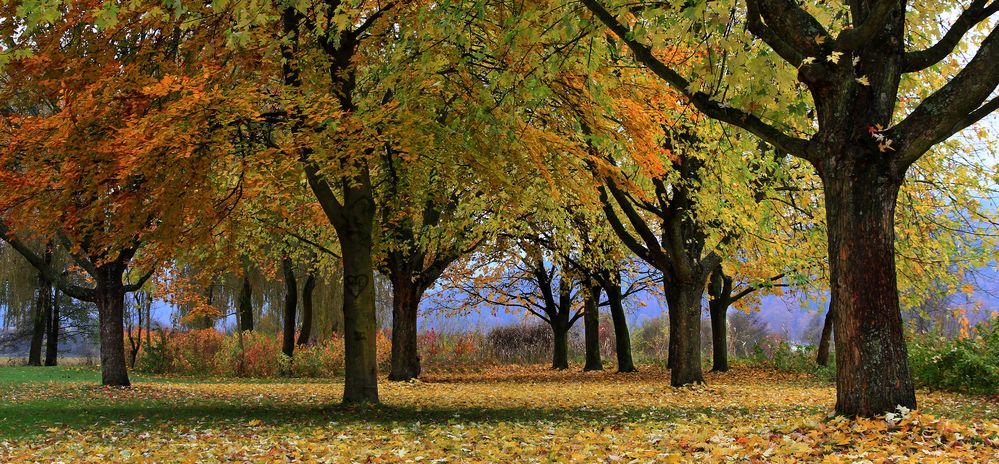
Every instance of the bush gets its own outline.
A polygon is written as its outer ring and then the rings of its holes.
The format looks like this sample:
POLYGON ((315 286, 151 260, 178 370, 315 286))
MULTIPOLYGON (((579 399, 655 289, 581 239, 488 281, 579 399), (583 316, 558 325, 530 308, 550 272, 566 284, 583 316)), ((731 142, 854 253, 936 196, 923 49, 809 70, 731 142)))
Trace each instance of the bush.
POLYGON ((486 337, 493 356, 497 361, 505 363, 513 363, 536 364, 550 361, 553 342, 553 332, 547 324, 513 324, 504 326, 498 326, 491 329, 486 337))
POLYGON ((444 369, 464 368, 472 365, 479 366, 491 364, 489 349, 485 336, 477 332, 452 332, 429 330, 418 335, 418 343, 422 365, 429 368, 444 369))
POLYGON ((634 334, 633 354, 640 355, 643 359, 664 362, 668 359, 668 342, 669 338, 668 323, 668 319, 666 315, 660 315, 645 321, 634 334))
POLYGON ((247 331, 240 334, 232 334, 225 337, 223 346, 216 356, 216 369, 210 372, 218 375, 240 377, 274 377, 287 372, 289 361, 281 350, 281 335, 271 336, 251 331, 247 331))
POLYGON ((922 336, 910 340, 908 347, 910 370, 917 386, 935 389, 964 392, 994 394, 999 392, 999 324, 982 323, 976 328, 972 336, 959 339, 950 339, 938 336, 922 336))
POLYGON ((814 375, 825 380, 835 380, 835 364, 831 355, 829 366, 821 366, 816 363, 816 347, 812 345, 792 345, 782 336, 775 334, 770 334, 765 337, 754 346, 752 355, 748 360, 751 365, 763 366, 785 372, 807 374, 814 375))

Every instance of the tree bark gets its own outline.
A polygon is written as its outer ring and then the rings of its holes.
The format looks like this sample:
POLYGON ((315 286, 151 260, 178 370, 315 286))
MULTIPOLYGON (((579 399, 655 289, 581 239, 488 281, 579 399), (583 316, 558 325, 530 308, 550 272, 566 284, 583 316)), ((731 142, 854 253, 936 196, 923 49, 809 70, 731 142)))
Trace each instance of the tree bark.
POLYGON ((727 337, 727 311, 729 306, 727 300, 711 300, 709 304, 710 312, 712 335, 712 344, 713 362, 712 371, 719 372, 725 372, 729 370, 728 360, 727 337))
POLYGON ((32 336, 30 342, 28 361, 28 365, 35 366, 42 366, 42 348, 46 331, 48 314, 47 299, 45 292, 47 281, 40 272, 37 281, 36 297, 33 312, 32 336))
POLYGON ((831 298, 830 312, 835 314, 834 324, 837 373, 837 414, 872 417, 895 409, 899 405, 912 409, 917 408, 912 380, 909 373, 897 287, 894 253, 894 218, 896 201, 903 173, 888 175, 895 170, 885 166, 890 158, 874 150, 831 156, 820 172, 824 185, 829 243, 831 298))
MULTIPOLYGON (((56 366, 58 355, 58 341, 60 334, 60 323, 59 290, 55 287, 54 292, 54 296, 51 300, 49 305, 50 311, 48 321, 45 362, 45 366, 56 366)), ((49 291, 53 291, 50 287, 49 291)))
POLYGON ((599 328, 599 300, 601 291, 601 287, 596 285, 584 284, 584 311, 583 315, 585 346, 585 362, 583 371, 594 371, 603 369, 600 351, 599 328))
POLYGON ((252 300, 252 289, 249 277, 248 272, 244 272, 241 289, 238 299, 238 309, 240 317, 239 320, 239 331, 254 331, 254 326, 252 300))
POLYGON ((130 386, 127 370, 124 343, 124 308, 125 290, 123 282, 123 276, 126 265, 120 261, 112 261, 100 265, 95 268, 96 273, 93 277, 95 282, 95 303, 98 309, 100 332, 100 349, 102 380, 102 385, 125 387, 130 386))
MULTIPOLYGON (((48 321, 50 316, 51 294, 52 283, 45 276, 43 272, 39 272, 37 278, 37 294, 35 302, 31 343, 29 349, 29 357, 28 364, 34 366, 38 366, 42 365, 42 359, 41 355, 42 351, 43 340, 48 330, 48 321)), ((50 266, 52 258, 51 248, 47 246, 44 255, 45 264, 50 266)))
POLYGON ((285 286, 285 295, 283 321, 283 338, 282 351, 287 357, 292 357, 294 353, 297 305, 297 283, 291 259, 287 256, 282 259, 282 267, 285 286))
POLYGON ((634 365, 631 346, 630 334, 624 309, 621 287, 619 283, 615 282, 606 284, 604 288, 608 298, 609 307, 615 332, 616 353, 618 368, 618 372, 633 372, 637 371, 634 365))
POLYGON ((561 370, 568 369, 568 337, 569 329, 568 324, 564 324, 557 321, 551 325, 553 332, 552 369, 561 370))
POLYGON ((667 360, 666 367, 671 370, 674 368, 674 364, 677 357, 677 346, 676 344, 678 337, 675 332, 678 326, 677 316, 680 310, 674 310, 674 305, 669 304, 669 299, 667 296, 667 320, 668 324, 667 331, 667 360))
POLYGON ((668 310, 671 315, 670 322, 670 340, 671 346, 670 361, 672 365, 671 370, 671 385, 676 387, 704 382, 701 366, 700 333, 700 321, 702 286, 687 283, 675 285, 666 291, 668 310))
POLYGON ((721 266, 712 272, 709 288, 709 309, 712 333, 712 346, 713 362, 712 371, 724 372, 729 370, 728 359, 727 328, 727 312, 732 302, 732 278, 725 275, 721 266))
POLYGON ((343 400, 345 403, 378 402, 376 342, 376 318, 374 284, 374 271, 372 257, 371 230, 370 228, 355 235, 341 235, 344 271, 344 299, 343 304, 345 351, 345 383, 343 400))
POLYGON ((310 343, 313 319, 313 310, 314 306, 313 296, 316 285, 316 279, 314 273, 310 270, 303 286, 302 297, 302 322, 297 345, 304 346, 310 343))
POLYGON ((830 341, 833 329, 835 318, 835 314, 832 310, 833 308, 831 301, 825 317, 823 327, 818 345, 816 361, 819 366, 827 366, 829 361, 830 345, 830 341))
POLYGON ((389 380, 398 381, 405 381, 419 377, 421 370, 420 359, 418 351, 418 308, 423 292, 416 283, 412 282, 410 276, 405 273, 399 273, 398 277, 393 280, 392 352, 389 380))

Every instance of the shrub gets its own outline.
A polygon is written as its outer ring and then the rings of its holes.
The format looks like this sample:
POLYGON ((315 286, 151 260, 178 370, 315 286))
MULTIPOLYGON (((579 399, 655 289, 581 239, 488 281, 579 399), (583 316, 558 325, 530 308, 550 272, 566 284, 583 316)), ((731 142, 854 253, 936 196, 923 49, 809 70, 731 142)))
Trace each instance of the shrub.
POLYGON ((914 381, 917 386, 935 389, 975 393, 999 393, 999 324, 981 323, 971 336, 958 339, 951 339, 938 336, 921 336, 910 340, 908 347, 910 367, 914 381))
POLYGON ((222 348, 216 356, 217 369, 213 373, 224 376, 247 377, 274 377, 286 372, 290 364, 288 359, 281 351, 281 335, 270 336, 257 332, 247 331, 240 334, 232 334, 226 337, 222 348))
POLYGON ((544 324, 512 324, 503 326, 498 326, 491 329, 486 337, 493 356, 497 361, 505 363, 543 363, 550 360, 553 341, 553 334, 551 328, 544 324))
POLYGON ((763 366, 785 372, 807 374, 814 375, 825 380, 835 380, 835 367, 834 360, 830 359, 829 366, 821 366, 816 363, 816 347, 812 345, 792 345, 783 337, 777 334, 770 334, 765 337, 754 346, 752 356, 747 360, 753 365, 763 366))
POLYGON ((136 369, 143 372, 158 374, 170 372, 169 354, 167 344, 168 339, 164 331, 160 329, 156 337, 151 337, 151 344, 148 344, 140 350, 136 363, 136 369))
POLYGON ((665 362, 668 357, 668 342, 669 338, 668 327, 668 320, 666 315, 660 315, 645 321, 634 334, 634 354, 641 355, 643 359, 665 362))
POLYGON ((331 338, 305 347, 297 347, 291 367, 293 377, 329 377, 342 375, 344 367, 344 344, 343 339, 335 335, 331 338))
POLYGON ((477 332, 454 332, 429 330, 418 335, 418 346, 420 350, 421 364, 426 368, 446 369, 463 368, 472 365, 484 365, 492 363, 485 335, 477 332))

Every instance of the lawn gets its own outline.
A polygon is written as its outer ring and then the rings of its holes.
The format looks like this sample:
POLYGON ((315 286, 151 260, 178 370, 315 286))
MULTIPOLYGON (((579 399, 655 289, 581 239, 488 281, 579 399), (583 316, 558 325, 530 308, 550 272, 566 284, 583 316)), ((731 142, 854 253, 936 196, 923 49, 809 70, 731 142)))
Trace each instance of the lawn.
POLYGON ((954 462, 999 461, 999 401, 994 397, 920 392, 921 411, 884 419, 854 421, 828 417, 836 397, 832 386, 809 377, 750 369, 707 375, 708 386, 678 389, 669 387, 661 370, 647 366, 638 374, 555 372, 539 367, 496 368, 472 374, 431 374, 418 383, 381 383, 381 407, 339 407, 340 380, 256 381, 134 376, 135 387, 125 390, 97 387, 98 372, 86 367, 32 368, 0 367, 0 461, 128 462, 307 461, 336 462, 713 462, 954 462))

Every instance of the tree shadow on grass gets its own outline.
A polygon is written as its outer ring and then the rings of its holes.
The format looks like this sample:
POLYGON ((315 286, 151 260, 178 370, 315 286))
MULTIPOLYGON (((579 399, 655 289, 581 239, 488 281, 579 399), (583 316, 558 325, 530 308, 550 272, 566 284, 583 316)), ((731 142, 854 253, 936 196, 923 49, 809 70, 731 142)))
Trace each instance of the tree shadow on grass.
MULTIPOLYGON (((701 407, 604 409, 590 408, 483 408, 421 407, 409 405, 346 405, 270 404, 248 405, 218 402, 182 404, 143 402, 91 405, 61 401, 39 401, 13 405, 0 405, 0 439, 20 439, 49 434, 48 428, 83 430, 107 427, 120 427, 136 433, 167 428, 221 428, 240 425, 255 421, 272 426, 288 426, 292 428, 327 426, 331 423, 344 424, 361 423, 392 427, 418 422, 422 424, 477 423, 513 423, 528 424, 570 422, 604 425, 626 424, 634 421, 679 422, 695 422, 706 416, 720 419, 749 414, 760 414, 762 410, 741 407, 715 408, 701 407)), ((824 407, 802 407, 801 413, 822 412, 824 407)))

